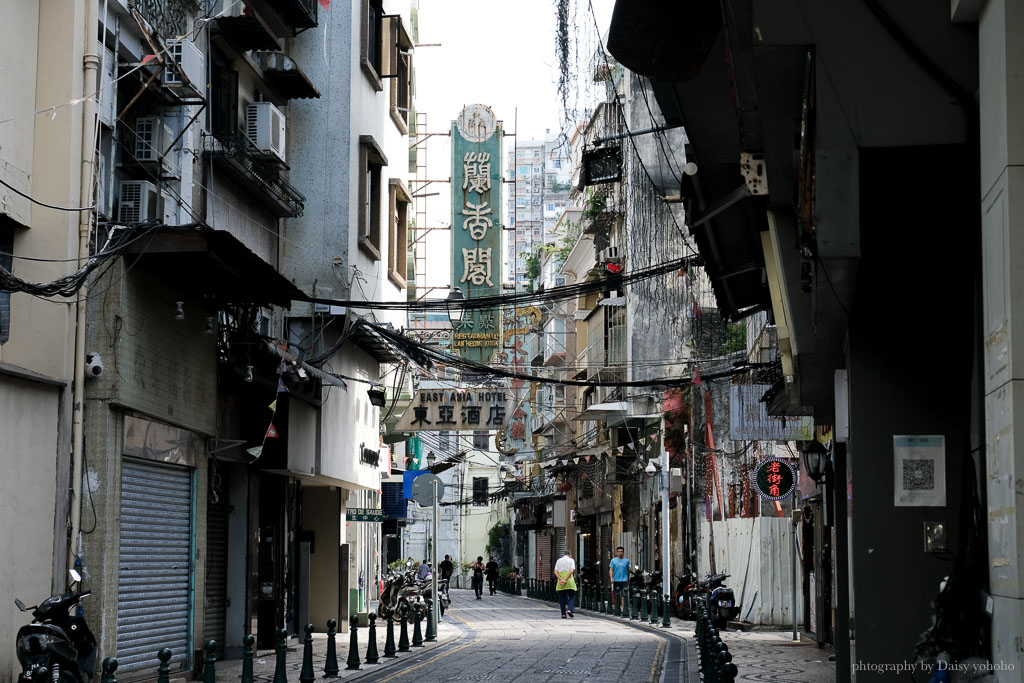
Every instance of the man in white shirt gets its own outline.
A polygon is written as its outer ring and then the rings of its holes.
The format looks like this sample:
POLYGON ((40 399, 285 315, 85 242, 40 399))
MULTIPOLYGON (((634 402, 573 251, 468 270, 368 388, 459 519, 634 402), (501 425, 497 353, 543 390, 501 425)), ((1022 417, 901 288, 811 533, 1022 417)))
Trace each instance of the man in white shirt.
POLYGON ((574 579, 576 565, 570 550, 566 550, 564 555, 555 563, 554 574, 556 581, 556 591, 558 595, 562 618, 573 618, 577 588, 574 579))

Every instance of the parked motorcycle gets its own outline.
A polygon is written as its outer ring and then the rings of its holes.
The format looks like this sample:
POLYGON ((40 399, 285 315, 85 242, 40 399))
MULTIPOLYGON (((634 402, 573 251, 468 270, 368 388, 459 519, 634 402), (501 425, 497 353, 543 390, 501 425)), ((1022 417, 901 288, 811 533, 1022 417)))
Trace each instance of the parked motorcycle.
POLYGON ((697 614, 697 601, 705 599, 707 591, 703 583, 697 580, 691 568, 686 566, 683 574, 677 577, 678 581, 673 596, 673 611, 675 616, 680 619, 691 620, 696 620, 697 614))
MULTIPOLYGON (((32 683, 34 672, 44 667, 48 673, 46 679, 55 683, 87 683, 91 680, 94 669, 96 652, 96 640, 83 617, 69 614, 90 591, 73 591, 54 595, 36 606, 28 607, 17 597, 14 602, 23 613, 32 610, 33 621, 21 627, 16 635, 16 653, 22 668, 18 683, 32 683)), ((75 583, 81 583, 81 577, 75 569, 70 571, 75 583)))
MULTIPOLYGON (((432 599, 431 575, 417 581, 416 572, 410 565, 405 570, 392 572, 384 577, 384 587, 381 594, 377 610, 378 618, 385 619, 390 612, 396 612, 400 610, 402 605, 407 605, 410 610, 415 609, 417 604, 425 608, 427 603, 432 599)), ((450 605, 449 584, 448 579, 438 579, 438 586, 440 609, 440 614, 442 617, 450 605)))
POLYGON ((734 591, 730 588, 724 585, 724 581, 729 575, 720 573, 709 576, 704 582, 708 591, 707 600, 709 615, 717 628, 724 630, 728 621, 738 616, 740 609, 735 600, 734 591))

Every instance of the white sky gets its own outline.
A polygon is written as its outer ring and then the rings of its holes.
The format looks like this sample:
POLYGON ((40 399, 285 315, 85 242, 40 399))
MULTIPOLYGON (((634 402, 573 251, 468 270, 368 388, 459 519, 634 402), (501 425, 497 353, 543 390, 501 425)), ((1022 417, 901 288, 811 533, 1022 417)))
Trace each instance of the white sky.
MULTIPOLYGON (((558 67, 555 50, 556 12, 555 0, 515 0, 511 3, 494 0, 419 0, 419 45, 441 43, 438 47, 419 46, 415 49, 416 109, 427 114, 428 133, 445 133, 465 104, 478 103, 489 106, 504 124, 506 133, 517 132, 519 139, 543 139, 546 129, 558 131, 562 117, 557 91, 558 67)), ((431 285, 449 283, 448 232, 431 234, 428 280, 431 285)), ((427 142, 429 178, 446 179, 450 174, 450 148, 447 137, 436 137, 427 142)), ((447 226, 449 219, 449 184, 434 184, 426 191, 442 193, 427 199, 428 226, 447 226)), ((606 31, 615 0, 591 0, 601 31, 606 31)), ((578 0, 576 11, 581 21, 593 22, 586 0, 578 0)), ((431 292, 428 297, 445 297, 445 290, 431 292)), ((505 138, 505 151, 512 145, 512 138, 505 138)))

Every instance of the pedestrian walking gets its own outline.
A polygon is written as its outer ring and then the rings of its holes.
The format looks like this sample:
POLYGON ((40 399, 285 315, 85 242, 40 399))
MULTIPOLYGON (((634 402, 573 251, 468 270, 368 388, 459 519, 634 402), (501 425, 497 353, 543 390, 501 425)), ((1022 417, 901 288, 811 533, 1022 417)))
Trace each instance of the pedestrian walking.
POLYGON ((442 580, 450 580, 451 577, 454 571, 454 566, 449 555, 445 555, 444 559, 439 565, 442 580))
POLYGON ((628 611, 629 607, 627 600, 627 592, 629 576, 629 561, 624 555, 624 548, 620 545, 616 550, 616 557, 611 559, 609 566, 609 578, 613 587, 613 602, 615 607, 620 606, 623 611, 628 611))
POLYGON ((420 565, 417 574, 417 580, 424 580, 430 577, 432 573, 430 565, 425 558, 420 565))
POLYGON ((478 556, 477 560, 470 567, 473 573, 472 580, 472 586, 478 600, 482 598, 483 584, 485 568, 482 556, 478 556))
POLYGON ((558 595, 562 618, 574 618, 575 599, 577 588, 574 578, 576 566, 570 550, 566 550, 564 556, 557 561, 554 568, 554 575, 557 581, 556 591, 558 595))
POLYGON ((496 593, 500 567, 496 561, 495 561, 493 556, 489 556, 489 560, 485 567, 486 578, 487 578, 490 595, 495 595, 496 593))

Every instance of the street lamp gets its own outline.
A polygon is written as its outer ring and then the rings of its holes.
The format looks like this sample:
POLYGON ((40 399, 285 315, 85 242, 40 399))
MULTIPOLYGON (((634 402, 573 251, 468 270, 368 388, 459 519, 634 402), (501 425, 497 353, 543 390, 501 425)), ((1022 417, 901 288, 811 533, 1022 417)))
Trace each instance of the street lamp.
POLYGON ((446 305, 448 317, 453 329, 458 327, 464 315, 464 309, 462 305, 465 301, 465 297, 462 291, 457 288, 452 288, 446 299, 446 305))
POLYGON ((802 458, 808 474, 816 484, 820 483, 825 474, 826 469, 828 462, 828 451, 818 440, 813 440, 806 443, 802 451, 802 458))
POLYGON ((385 391, 380 387, 376 385, 371 385, 367 392, 371 405, 378 407, 385 407, 386 401, 385 391))

